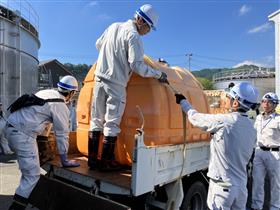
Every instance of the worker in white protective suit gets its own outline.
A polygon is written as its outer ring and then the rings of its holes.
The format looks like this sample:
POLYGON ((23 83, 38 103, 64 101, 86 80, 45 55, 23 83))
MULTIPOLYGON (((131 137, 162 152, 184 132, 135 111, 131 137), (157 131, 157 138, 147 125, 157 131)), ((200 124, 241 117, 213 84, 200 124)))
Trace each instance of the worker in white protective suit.
POLYGON ((258 115, 255 122, 255 127, 257 130, 257 146, 255 150, 255 155, 253 161, 253 174, 252 172, 253 180, 252 203, 252 209, 259 210, 263 209, 264 199, 264 186, 266 174, 268 176, 270 183, 270 206, 269 210, 280 210, 280 115, 275 112, 275 110, 279 102, 278 97, 275 93, 269 92, 263 96, 261 105, 264 112, 258 115))
POLYGON ((248 163, 252 154, 256 141, 256 131, 254 128, 253 123, 248 117, 246 112, 257 105, 258 91, 250 83, 242 82, 236 85, 227 93, 226 106, 231 112, 226 114, 206 114, 197 112, 182 94, 175 94, 176 98, 176 103, 180 104, 183 110, 188 116, 190 123, 212 134, 212 139, 210 143, 210 151, 209 170, 207 175, 210 179, 209 184, 209 188, 207 200, 207 205, 210 210, 246 210, 247 190, 246 186, 247 182, 247 175, 246 166, 248 163))
POLYGON ((128 20, 127 22, 115 23, 108 27, 96 42, 96 46, 99 51, 95 74, 95 83, 93 95, 94 96, 92 106, 88 145, 88 164, 91 169, 99 168, 100 170, 107 171, 115 170, 121 167, 115 160, 114 154, 115 144, 117 140, 117 136, 120 132, 119 125, 123 115, 126 103, 126 86, 133 72, 138 74, 143 77, 152 77, 157 79, 163 83, 167 82, 167 75, 163 72, 153 69, 144 63, 143 56, 144 56, 143 45, 140 37, 146 34, 152 29, 155 29, 158 19, 158 15, 151 5, 145 4, 139 8, 136 12, 133 20, 128 20), (103 131, 104 137, 101 161, 97 160, 99 138, 103 131))
POLYGON ((10 148, 8 144, 8 142, 4 134, 4 131, 6 127, 6 121, 4 117, 4 114, 2 110, 2 104, 0 101, 0 154, 3 153, 5 155, 9 155, 13 154, 13 153, 10 148))
POLYGON ((66 104, 70 101, 73 96, 78 89, 78 84, 76 79, 71 76, 65 76, 58 82, 58 90, 41 90, 35 94, 38 98, 51 101, 53 102, 47 102, 43 105, 34 105, 21 108, 11 113, 7 120, 6 130, 6 134, 9 144, 17 156, 19 167, 22 174, 20 183, 15 193, 13 202, 9 209, 10 210, 24 210, 28 203, 28 197, 38 181, 40 176, 40 167, 37 143, 36 140, 37 135, 43 132, 46 126, 53 122, 53 128, 55 135, 57 144, 57 148, 60 155, 61 163, 63 167, 74 167, 79 166, 79 163, 73 160, 68 160, 67 155, 69 143, 68 141, 69 135, 69 110, 66 104))

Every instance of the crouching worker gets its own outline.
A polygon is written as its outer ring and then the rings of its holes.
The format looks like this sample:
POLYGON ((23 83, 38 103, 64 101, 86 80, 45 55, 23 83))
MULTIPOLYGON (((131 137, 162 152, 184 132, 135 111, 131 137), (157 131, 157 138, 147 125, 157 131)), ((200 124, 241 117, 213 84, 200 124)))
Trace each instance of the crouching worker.
POLYGON ((19 167, 22 174, 20 183, 15 193, 13 202, 9 209, 10 210, 24 210, 28 203, 28 197, 38 181, 40 176, 40 167, 38 149, 36 139, 37 135, 41 133, 49 123, 53 123, 53 129, 55 133, 58 151, 61 159, 61 163, 63 167, 76 167, 80 164, 72 160, 68 160, 67 155, 69 143, 68 141, 69 135, 69 110, 66 104, 70 101, 73 96, 78 89, 78 82, 73 76, 65 76, 58 82, 58 90, 42 90, 33 95, 27 95, 16 100, 10 107, 11 113, 7 120, 6 130, 6 134, 9 144, 17 156, 19 167))
POLYGON ((182 94, 175 94, 176 98, 176 103, 181 105, 182 109, 186 113, 191 124, 211 133, 213 137, 210 143, 210 153, 209 170, 207 176, 210 178, 207 204, 210 210, 242 210, 246 209, 247 194, 247 190, 246 186, 247 182, 247 176, 246 167, 252 154, 256 139, 256 132, 252 121, 247 116, 246 112, 257 105, 258 91, 250 83, 244 82, 236 85, 227 93, 226 106, 231 112, 226 114, 205 114, 197 112, 186 99, 182 94))

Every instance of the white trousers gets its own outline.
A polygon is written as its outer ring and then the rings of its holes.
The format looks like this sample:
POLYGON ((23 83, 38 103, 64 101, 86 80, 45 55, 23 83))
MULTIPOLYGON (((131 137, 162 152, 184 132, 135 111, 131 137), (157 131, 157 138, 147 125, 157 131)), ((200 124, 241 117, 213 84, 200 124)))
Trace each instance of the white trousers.
POLYGON ((8 142, 4 135, 0 135, 0 152, 1 150, 0 154, 2 152, 5 154, 11 154, 13 153, 10 148, 8 144, 8 142))
POLYGON ((3 152, 5 154, 11 154, 12 152, 8 144, 8 142, 6 138, 5 137, 4 132, 6 128, 6 121, 2 118, 0 116, 0 153, 3 152))
POLYGON ((39 179, 40 175, 40 165, 39 160, 38 149, 36 139, 29 136, 19 131, 12 127, 6 127, 6 136, 8 140, 10 146, 17 156, 20 171, 22 173, 21 177, 20 184, 16 190, 16 194, 17 194, 25 198, 28 198, 33 189, 37 183, 39 179))
POLYGON ((109 82, 102 79, 96 78, 93 94, 93 98, 91 116, 90 131, 103 131, 105 136, 117 136, 121 131, 119 127, 124 111, 126 103, 126 88, 109 82))
POLYGON ((264 201, 264 190, 265 176, 268 175, 270 182, 270 210, 280 210, 280 151, 264 151, 260 148, 256 148, 255 152, 255 156, 253 162, 253 180, 252 203, 252 208, 258 209, 262 209, 264 201))
POLYGON ((246 210, 247 194, 247 190, 246 186, 237 186, 223 187, 218 184, 214 182, 210 179, 207 200, 207 204, 209 209, 212 210, 246 210))

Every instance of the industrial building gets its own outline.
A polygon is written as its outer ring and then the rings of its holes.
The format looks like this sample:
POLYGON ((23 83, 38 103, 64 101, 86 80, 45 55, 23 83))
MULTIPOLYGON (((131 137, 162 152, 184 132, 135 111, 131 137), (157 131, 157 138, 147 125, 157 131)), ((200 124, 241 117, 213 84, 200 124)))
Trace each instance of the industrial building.
POLYGON ((275 71, 271 69, 263 68, 259 68, 257 69, 246 69, 234 71, 227 71, 221 72, 214 74, 213 79, 215 89, 224 89, 228 88, 229 83, 234 82, 232 83, 237 84, 241 82, 247 81, 251 83, 258 88, 259 92, 260 92, 260 96, 264 95, 267 92, 275 92, 275 71))
POLYGON ((71 72, 61 63, 58 60, 55 59, 51 60, 42 61, 39 63, 38 74, 38 89, 45 89, 57 87, 57 84, 61 78, 62 77, 67 75, 71 75, 73 76, 71 72))
POLYGON ((274 22, 275 26, 275 70, 276 74, 275 83, 279 85, 276 86, 276 91, 275 91, 278 96, 280 95, 280 85, 279 87, 280 81, 280 37, 280 9, 268 16, 269 20, 274 22))

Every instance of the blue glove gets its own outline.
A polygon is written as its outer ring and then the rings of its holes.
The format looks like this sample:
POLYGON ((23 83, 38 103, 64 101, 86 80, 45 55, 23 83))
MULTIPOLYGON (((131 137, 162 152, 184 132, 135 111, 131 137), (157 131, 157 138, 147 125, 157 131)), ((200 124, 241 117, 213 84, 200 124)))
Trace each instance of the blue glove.
POLYGON ((80 164, 74 160, 67 160, 67 154, 61 154, 60 157, 62 166, 65 167, 76 167, 80 166, 80 164))

